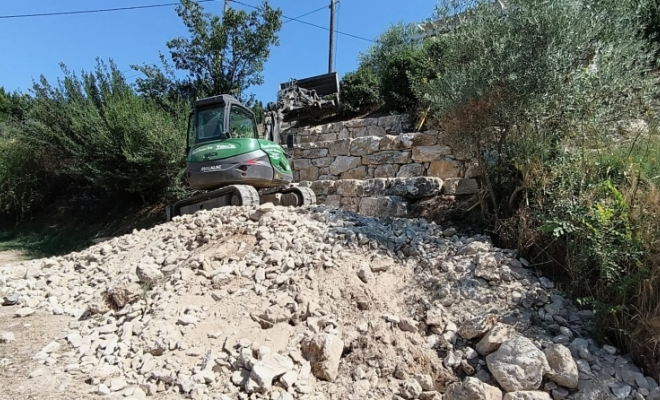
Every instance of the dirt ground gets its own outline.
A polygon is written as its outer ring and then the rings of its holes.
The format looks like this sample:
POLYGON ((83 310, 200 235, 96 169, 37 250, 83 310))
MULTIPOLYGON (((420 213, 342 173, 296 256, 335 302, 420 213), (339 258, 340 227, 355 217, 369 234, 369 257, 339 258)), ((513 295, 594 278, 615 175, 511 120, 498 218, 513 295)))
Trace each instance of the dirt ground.
POLYGON ((15 340, 0 347, 0 400, 31 399, 56 400, 63 399, 81 399, 89 397, 89 386, 76 376, 58 372, 41 364, 31 358, 54 339, 66 335, 69 316, 55 316, 40 310, 34 314, 20 319, 14 317, 15 307, 0 307, 0 330, 4 332, 10 332, 14 334, 15 340))
POLYGON ((12 263, 21 261, 27 259, 26 255, 19 251, 13 250, 6 250, 4 251, 0 251, 0 266, 12 263))
MULTIPOLYGON (((89 386, 73 375, 62 373, 57 373, 31 358, 52 340, 65 336, 67 332, 67 325, 70 320, 70 316, 56 316, 41 310, 32 315, 19 319, 14 316, 15 307, 0 307, 0 332, 10 332, 14 334, 15 340, 0 346, 0 400, 31 399, 57 400, 64 399, 78 399, 89 398, 89 386)), ((27 256, 19 251, 12 250, 0 251, 0 267, 27 259, 27 256)))

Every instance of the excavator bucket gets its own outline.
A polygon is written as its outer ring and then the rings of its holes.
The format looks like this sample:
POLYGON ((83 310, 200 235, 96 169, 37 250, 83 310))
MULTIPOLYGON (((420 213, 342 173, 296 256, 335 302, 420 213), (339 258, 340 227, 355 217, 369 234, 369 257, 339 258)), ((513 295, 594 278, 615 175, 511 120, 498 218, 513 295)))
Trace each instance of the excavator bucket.
POLYGON ((277 103, 283 117, 283 122, 290 122, 323 117, 331 115, 335 113, 339 110, 340 104, 339 94, 340 90, 338 74, 335 72, 319 75, 298 80, 293 79, 288 82, 280 84, 277 103))

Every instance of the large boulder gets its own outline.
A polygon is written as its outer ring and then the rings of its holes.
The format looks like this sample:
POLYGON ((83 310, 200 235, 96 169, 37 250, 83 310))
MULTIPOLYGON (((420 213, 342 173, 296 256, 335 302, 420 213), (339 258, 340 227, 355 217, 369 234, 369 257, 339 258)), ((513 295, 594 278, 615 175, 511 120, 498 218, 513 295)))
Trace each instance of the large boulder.
POLYGON ((361 165, 361 157, 341 156, 337 156, 333 163, 330 166, 330 173, 334 175, 338 175, 349 170, 356 168, 361 165))
POLYGON ((503 400, 551 400, 550 396, 547 392, 539 391, 518 391, 516 392, 506 393, 503 398, 503 400))
POLYGON ((301 346, 302 354, 311 364, 312 373, 316 378, 332 382, 338 377, 339 363, 343 350, 344 342, 336 335, 324 333, 320 333, 309 339, 303 341, 301 346))
POLYGON ((578 381, 579 375, 577 365, 571 354, 570 350, 562 344, 552 344, 544 350, 544 353, 548 362, 550 369, 548 376, 550 379, 559 385, 569 388, 574 389, 578 387, 578 381))
POLYGON ((515 330, 506 324, 498 323, 476 344, 476 349, 482 356, 486 356, 498 350, 501 344, 515 336, 515 330))
POLYGON ((457 382, 448 386, 443 398, 445 400, 502 400, 502 393, 499 388, 489 385, 474 377, 468 377, 462 382, 457 382))
POLYGON ((440 194, 443 183, 442 179, 429 177, 416 177, 414 178, 397 178, 391 179, 389 191, 393 195, 402 196, 408 198, 420 198, 434 196, 440 194))
POLYGON ((375 153, 379 151, 380 146, 380 142, 382 138, 377 136, 363 136, 365 137, 360 137, 353 140, 350 145, 350 155, 355 156, 362 156, 375 153))
POLYGON ((448 146, 436 145, 430 146, 422 146, 414 147, 412 153, 412 159, 416 162, 429 162, 441 160, 446 156, 450 154, 451 150, 448 146))
POLYGON ((548 362, 543 352, 536 347, 532 341, 522 335, 503 342, 497 351, 487 356, 486 359, 488 368, 502 388, 507 392, 527 390, 535 390, 540 387, 544 375, 550 371, 548 362))
POLYGON ((462 337, 469 340, 482 338, 497 322, 497 315, 493 314, 486 314, 488 315, 479 316, 472 318, 463 322, 459 328, 457 333, 462 337))

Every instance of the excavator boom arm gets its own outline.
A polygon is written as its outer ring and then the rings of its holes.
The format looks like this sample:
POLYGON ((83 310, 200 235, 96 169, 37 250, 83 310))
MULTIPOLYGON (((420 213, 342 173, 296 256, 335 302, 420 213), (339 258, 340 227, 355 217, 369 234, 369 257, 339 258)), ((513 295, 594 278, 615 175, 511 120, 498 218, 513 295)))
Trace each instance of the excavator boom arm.
MULTIPOLYGON (((276 143, 281 143, 282 123, 318 118, 330 115, 338 111, 340 104, 339 96, 340 88, 337 72, 333 72, 298 80, 293 79, 288 82, 280 84, 276 102, 272 102, 268 104, 265 120, 265 128, 266 138, 276 143)), ((287 146, 290 150, 292 146, 291 140, 287 140, 287 146)))

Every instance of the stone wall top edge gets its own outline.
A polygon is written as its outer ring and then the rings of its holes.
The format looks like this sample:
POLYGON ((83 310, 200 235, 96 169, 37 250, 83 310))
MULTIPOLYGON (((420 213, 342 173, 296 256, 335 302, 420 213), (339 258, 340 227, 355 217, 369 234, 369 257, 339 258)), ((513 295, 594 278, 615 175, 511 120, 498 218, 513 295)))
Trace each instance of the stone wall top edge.
POLYGON ((293 126, 283 129, 284 132, 289 132, 314 133, 324 131, 339 131, 343 128, 357 128, 371 126, 389 126, 400 123, 407 124, 410 122, 411 118, 408 114, 397 114, 391 115, 377 117, 357 118, 344 121, 331 122, 317 125, 305 126, 293 126))

